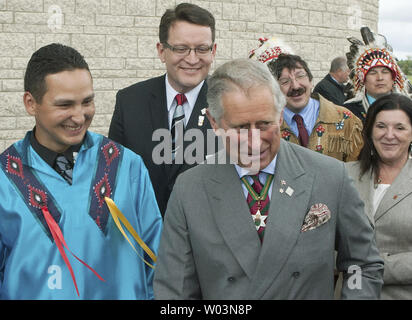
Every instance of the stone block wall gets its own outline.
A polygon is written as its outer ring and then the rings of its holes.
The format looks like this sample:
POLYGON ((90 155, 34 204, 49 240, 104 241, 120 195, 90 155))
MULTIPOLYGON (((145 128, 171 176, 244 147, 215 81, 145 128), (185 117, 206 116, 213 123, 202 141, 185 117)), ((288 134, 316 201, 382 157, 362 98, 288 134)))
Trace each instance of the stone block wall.
MULTIPOLYGON (((24 72, 28 61, 34 51, 47 44, 57 42, 72 46, 84 55, 92 71, 96 96, 96 114, 91 127, 92 131, 107 134, 114 107, 116 93, 119 89, 165 72, 164 66, 157 57, 156 47, 160 18, 166 9, 186 1, 176 0, 0 0, 0 152, 13 142, 23 137, 26 131, 33 127, 34 119, 26 114, 22 101, 24 72)), ((291 46, 296 54, 300 55, 308 62, 317 83, 328 71, 331 60, 336 56, 344 54, 348 48, 347 36, 359 36, 359 27, 364 24, 377 31, 379 0, 185 0, 204 7, 213 13, 217 22, 216 40, 217 44, 217 56, 212 68, 234 58, 247 57, 249 51, 257 46, 259 37, 276 35, 291 46)))

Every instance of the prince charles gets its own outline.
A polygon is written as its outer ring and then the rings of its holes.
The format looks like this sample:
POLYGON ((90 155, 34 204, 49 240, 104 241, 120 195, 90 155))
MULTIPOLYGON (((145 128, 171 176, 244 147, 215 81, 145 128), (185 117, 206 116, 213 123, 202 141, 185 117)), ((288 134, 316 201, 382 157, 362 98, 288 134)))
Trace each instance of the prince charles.
POLYGON ((222 136, 225 149, 207 162, 179 176, 167 208, 154 281, 154 290, 156 299, 334 299, 334 287, 335 249, 337 253, 336 267, 344 276, 341 297, 345 299, 379 299, 382 284, 383 262, 376 247, 372 228, 363 212, 364 207, 341 161, 280 140, 280 127, 285 99, 276 82, 265 65, 251 60, 234 60, 219 67, 208 81, 208 118, 215 132, 222 136))

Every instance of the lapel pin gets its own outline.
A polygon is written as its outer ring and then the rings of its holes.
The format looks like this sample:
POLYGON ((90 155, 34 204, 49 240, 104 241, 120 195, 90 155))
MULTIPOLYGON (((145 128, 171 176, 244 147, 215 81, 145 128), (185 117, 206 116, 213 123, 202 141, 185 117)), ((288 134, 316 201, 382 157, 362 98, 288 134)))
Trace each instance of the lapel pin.
POLYGON ((288 187, 286 190, 286 194, 288 194, 289 196, 293 196, 292 195, 294 191, 291 187, 288 187))
POLYGON ((204 115, 206 114, 206 109, 208 108, 204 108, 201 110, 201 114, 204 115))
POLYGON ((198 126, 203 126, 204 120, 204 116, 199 116, 198 122, 198 126))

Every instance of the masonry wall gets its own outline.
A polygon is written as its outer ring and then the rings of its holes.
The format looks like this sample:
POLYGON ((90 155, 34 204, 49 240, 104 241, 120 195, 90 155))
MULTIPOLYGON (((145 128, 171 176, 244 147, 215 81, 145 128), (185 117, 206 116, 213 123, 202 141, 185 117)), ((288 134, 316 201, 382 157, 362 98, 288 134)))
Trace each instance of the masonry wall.
MULTIPOLYGON (((116 91, 129 85, 164 73, 164 66, 157 57, 156 47, 160 18, 166 9, 185 1, 163 0, 0 0, 0 152, 13 142, 24 137, 25 132, 33 127, 34 119, 26 114, 22 101, 24 72, 31 54, 40 47, 53 42, 59 42, 74 47, 84 55, 92 71, 96 96, 96 114, 90 130, 107 135, 114 107, 116 91)), ((300 55, 308 62, 317 83, 328 71, 331 59, 346 52, 348 47, 347 35, 359 37, 359 27, 364 24, 377 31, 378 0, 240 0, 190 1, 211 11, 217 20, 217 55, 212 70, 222 63, 234 58, 247 57, 249 51, 257 46, 259 37, 276 35, 291 46, 296 54, 300 55)))

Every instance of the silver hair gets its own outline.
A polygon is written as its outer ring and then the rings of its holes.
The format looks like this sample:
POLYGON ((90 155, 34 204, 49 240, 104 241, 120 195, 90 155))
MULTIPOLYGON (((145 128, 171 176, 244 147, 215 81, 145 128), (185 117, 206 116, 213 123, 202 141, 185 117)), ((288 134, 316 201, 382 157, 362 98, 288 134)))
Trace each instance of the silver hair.
POLYGON ((284 95, 281 91, 278 83, 271 73, 266 65, 257 61, 249 59, 237 59, 225 63, 216 69, 212 76, 207 80, 208 86, 207 99, 209 107, 208 108, 210 114, 215 120, 219 122, 223 114, 222 97, 224 93, 240 89, 246 91, 253 87, 267 87, 273 95, 276 111, 280 114, 283 110, 286 104, 286 99, 284 95))
POLYGON ((332 60, 330 70, 329 72, 334 73, 340 70, 340 69, 344 71, 348 69, 347 61, 346 57, 342 56, 338 57, 337 57, 332 60))

